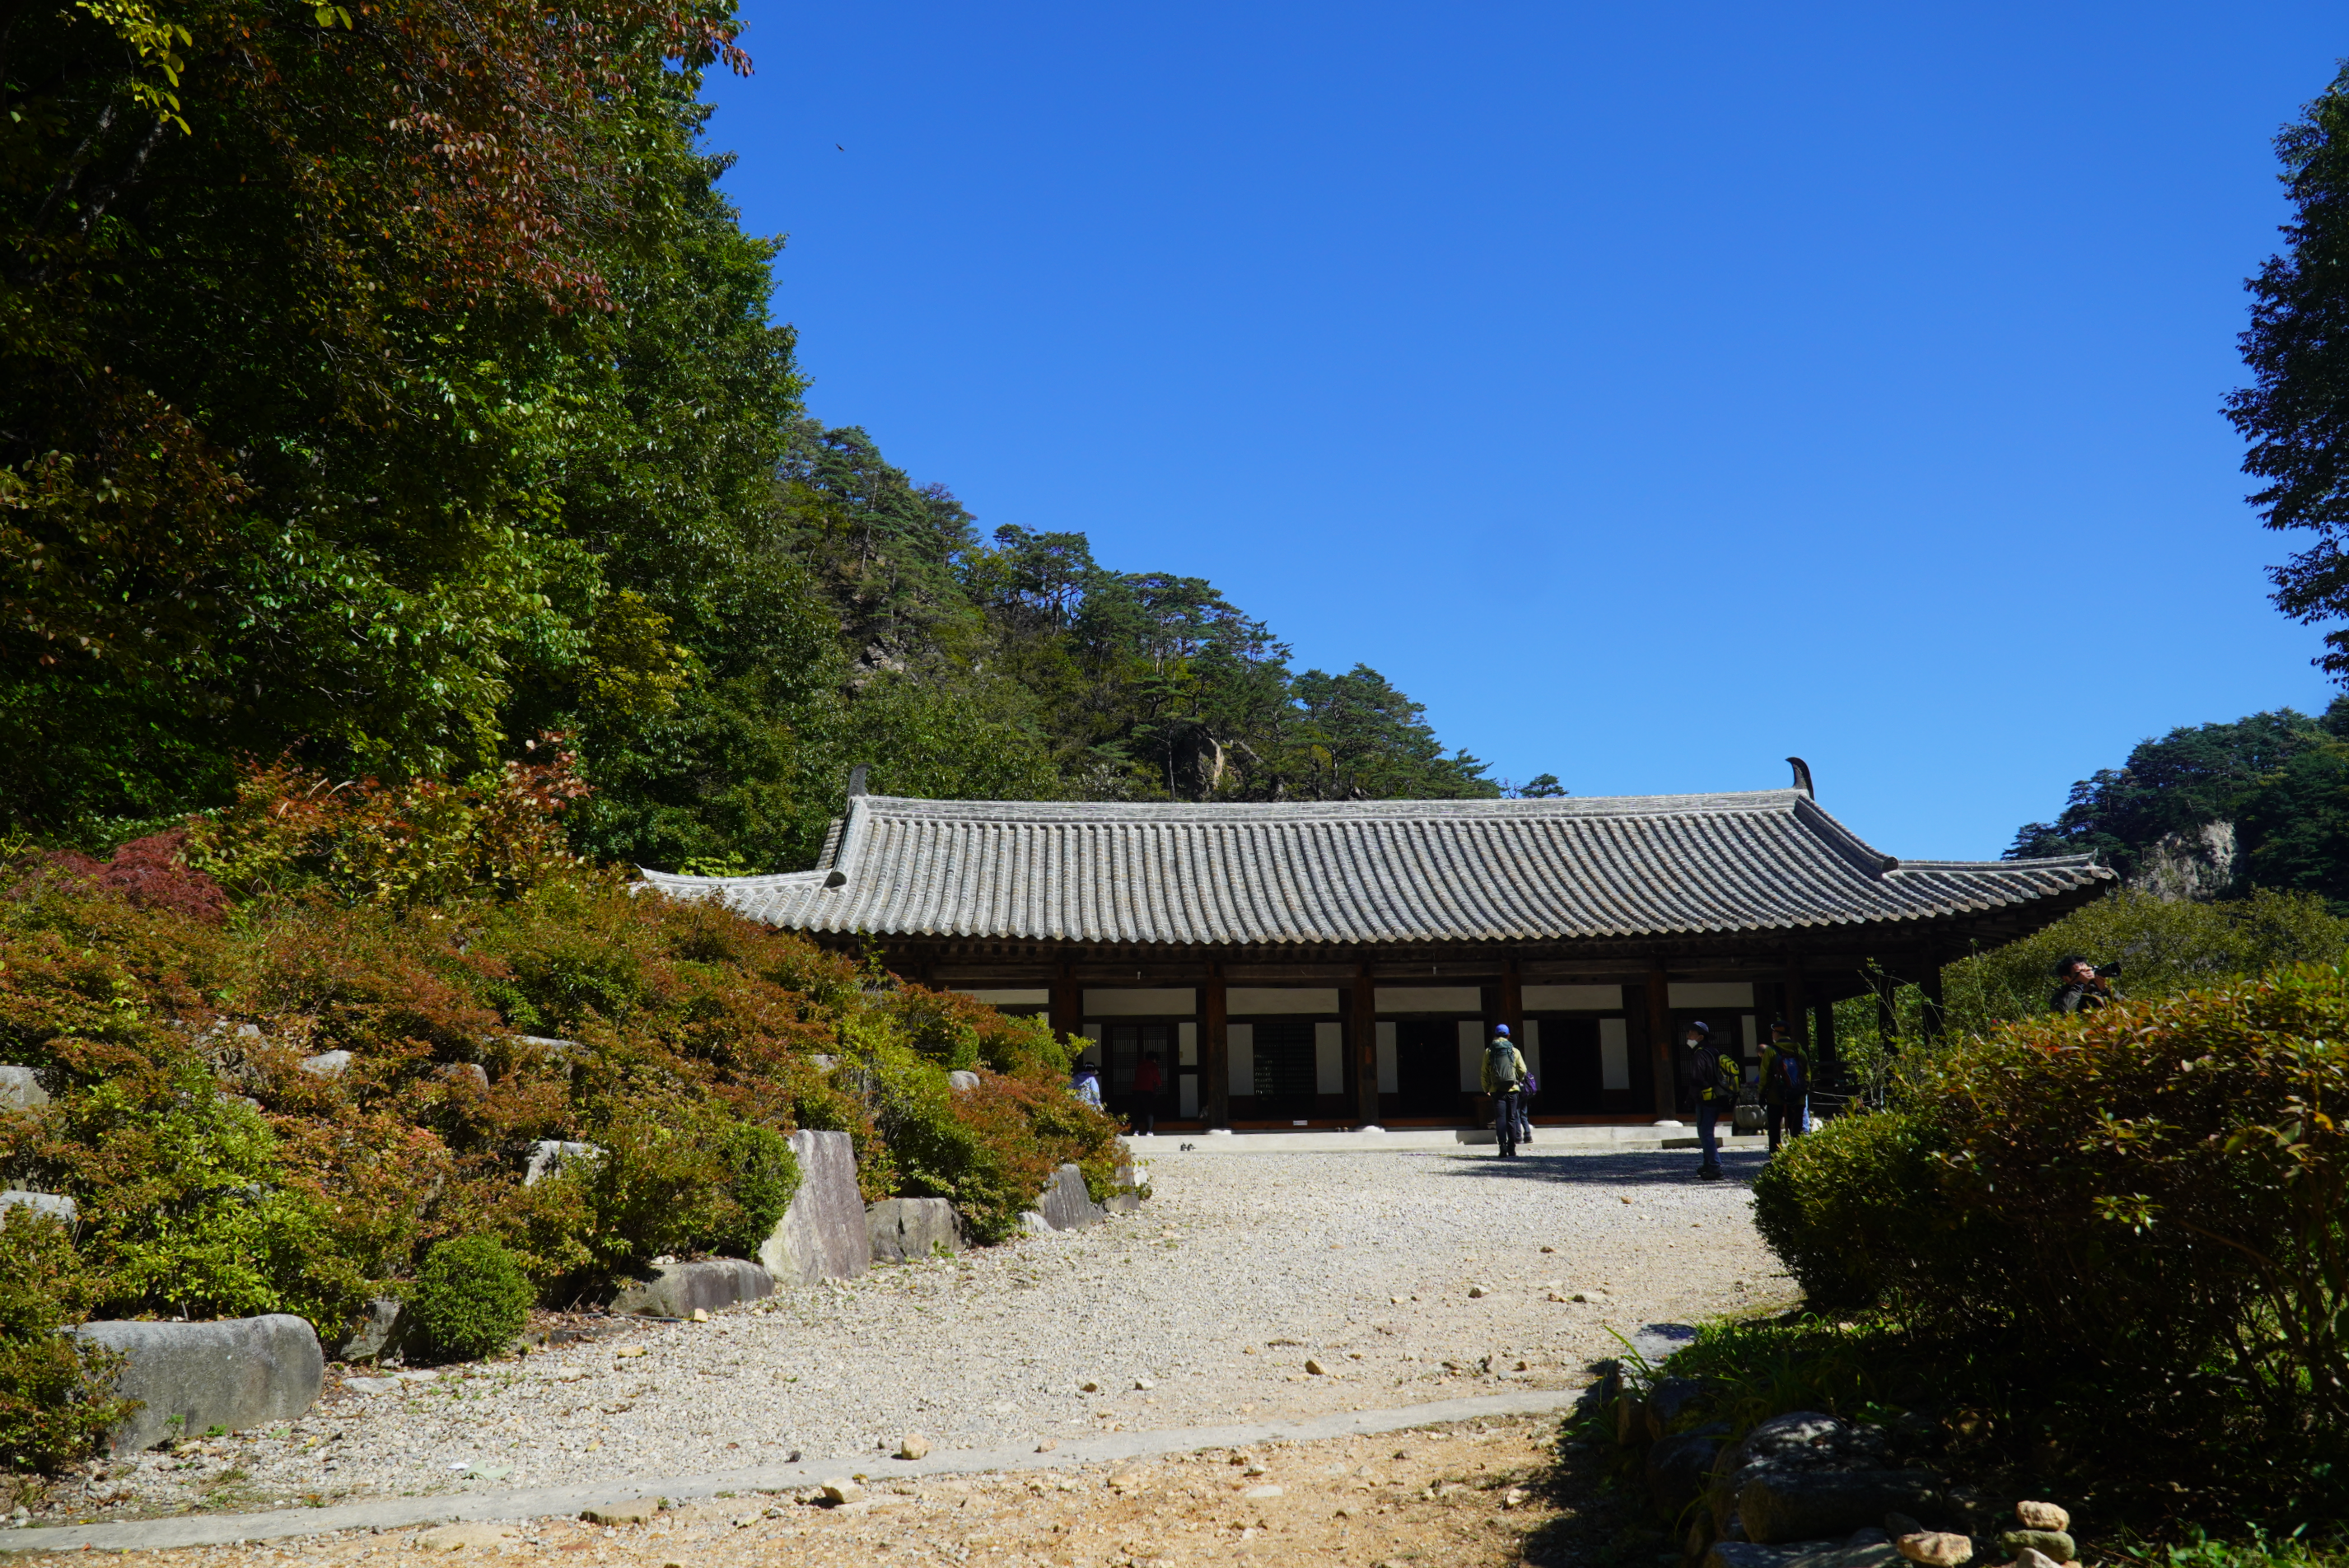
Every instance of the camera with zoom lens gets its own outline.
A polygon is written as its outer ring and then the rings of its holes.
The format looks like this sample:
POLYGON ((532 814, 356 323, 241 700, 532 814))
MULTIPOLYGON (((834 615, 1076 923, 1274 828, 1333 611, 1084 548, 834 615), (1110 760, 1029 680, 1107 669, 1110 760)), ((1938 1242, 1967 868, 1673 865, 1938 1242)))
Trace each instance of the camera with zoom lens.
POLYGON ((2110 979, 2116 978, 2122 974, 2122 965, 2116 961, 2095 968, 2093 972, 2095 977, 2102 979, 2110 979))

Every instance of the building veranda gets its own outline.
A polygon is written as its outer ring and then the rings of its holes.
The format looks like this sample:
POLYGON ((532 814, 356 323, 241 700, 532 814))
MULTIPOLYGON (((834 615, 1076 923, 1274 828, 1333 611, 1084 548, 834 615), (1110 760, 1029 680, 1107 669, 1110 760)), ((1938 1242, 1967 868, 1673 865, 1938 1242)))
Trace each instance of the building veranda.
POLYGON ((1492 1025, 1509 1025, 1540 1079, 1539 1121, 1639 1122, 1675 1113, 1672 1044, 1695 1018, 1754 1059, 1774 1017, 1806 1025, 1824 1062, 1833 1061, 1832 1003, 1905 978, 1924 986, 1931 1016, 1943 962, 2027 934, 2108 890, 2113 874, 2085 857, 2001 861, 1902 861, 1871 849, 1798 789, 1771 791, 1625 798, 1227 804, 940 801, 852 793, 812 871, 725 879, 647 873, 670 897, 719 899, 740 913, 835 948, 874 953, 892 973, 1016 1011, 1045 1013, 1055 1029, 1096 1039, 1112 1105, 1131 1106, 1137 1064, 1154 1052, 1163 1067, 1162 1128, 1462 1125, 1478 1119, 1478 1053, 1492 1025))

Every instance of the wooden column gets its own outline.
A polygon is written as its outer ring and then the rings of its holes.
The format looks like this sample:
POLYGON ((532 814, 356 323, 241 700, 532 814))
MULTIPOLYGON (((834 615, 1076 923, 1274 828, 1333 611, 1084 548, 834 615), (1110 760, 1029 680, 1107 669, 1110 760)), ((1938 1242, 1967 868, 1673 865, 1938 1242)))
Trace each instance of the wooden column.
POLYGON ((1065 962, 1060 965, 1050 985, 1049 1010, 1049 1022, 1055 1033, 1062 1037, 1081 1035, 1081 995, 1071 975, 1070 965, 1065 962))
POLYGON ((1654 1078, 1653 1099, 1656 1116, 1672 1117, 1678 1114, 1677 1084, 1671 1014, 1668 973, 1661 962, 1650 970, 1644 987, 1654 1078))
POLYGON ((1928 1042, 1939 1039, 1945 1031, 1941 965, 1937 954, 1930 953, 1921 955, 1917 981, 1923 996, 1921 1032, 1928 1042))
POLYGON ((1787 1025, 1798 1046, 1807 1051, 1812 1049, 1810 1006, 1803 955, 1798 953, 1788 953, 1785 961, 1785 1000, 1787 1025))
POLYGON ((1505 961, 1499 996, 1499 1022, 1506 1026, 1522 1052, 1525 1026, 1521 975, 1517 959, 1511 957, 1505 961))
POLYGON ((1369 964, 1360 964, 1351 981, 1349 1020, 1356 1075, 1357 1126, 1376 1125, 1381 1119, 1376 1041, 1375 989, 1369 964))
POLYGON ((1227 1017, 1226 985, 1221 964, 1210 964, 1201 990, 1201 1113, 1204 1125, 1209 1128, 1227 1128, 1230 1122, 1227 1017))

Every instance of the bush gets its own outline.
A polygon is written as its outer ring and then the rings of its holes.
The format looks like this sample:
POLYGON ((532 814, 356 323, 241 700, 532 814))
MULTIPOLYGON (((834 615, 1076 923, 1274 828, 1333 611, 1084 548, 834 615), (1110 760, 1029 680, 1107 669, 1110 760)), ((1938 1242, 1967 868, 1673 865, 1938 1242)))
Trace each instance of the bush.
POLYGON ((753 1259, 781 1220, 800 1185, 802 1173, 787 1138, 769 1128, 739 1123, 728 1137, 722 1152, 728 1173, 727 1196, 735 1212, 713 1229, 713 1249, 727 1255, 753 1259))
POLYGON ((117 1398, 109 1385, 115 1359, 111 1353, 58 1332, 84 1320, 94 1292, 62 1224, 55 1218, 16 1206, 0 1212, 0 1465, 51 1473, 94 1452, 105 1432, 136 1409, 136 1402, 117 1398))
POLYGON ((533 1295, 530 1283, 505 1247, 492 1236, 472 1235, 442 1242, 433 1246, 406 1298, 428 1353, 441 1360, 480 1360, 504 1353, 524 1327, 533 1295))
POLYGON ((2349 1487, 2349 969, 2283 969, 2261 981, 2007 1028, 1909 1061, 1894 1111, 1849 1119, 1789 1146, 1757 1184, 1756 1223, 1823 1306, 1873 1303, 1911 1339, 1965 1372, 1945 1381, 1994 1409, 2011 1459, 2060 1464, 2116 1488, 2176 1485, 2284 1512, 2340 1508, 2349 1487))
POLYGON ((1914 1109, 1899 1109, 1837 1117, 1790 1143, 1761 1171, 1754 1182, 1754 1224, 1816 1305, 1847 1309, 1873 1304, 1927 1266, 1927 1258, 1946 1265, 1955 1246, 1932 1247, 1933 1238, 1955 1243, 1938 1196, 1935 1155, 1941 1142, 1940 1129, 1914 1109))

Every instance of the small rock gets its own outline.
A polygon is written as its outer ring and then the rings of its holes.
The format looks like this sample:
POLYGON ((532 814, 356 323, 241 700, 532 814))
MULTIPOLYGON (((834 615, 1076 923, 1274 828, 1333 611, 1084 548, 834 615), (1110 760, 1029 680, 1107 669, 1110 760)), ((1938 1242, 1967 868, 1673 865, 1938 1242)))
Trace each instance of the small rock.
POLYGON ((1319 1376, 1326 1375, 1327 1370, 1323 1364, 1315 1358, 1308 1358, 1305 1364, 1305 1369, 1309 1375, 1319 1376))
POLYGON ((2025 1550, 2036 1550, 2059 1564, 2072 1560, 2076 1554, 2075 1545, 2070 1534, 2064 1531, 2033 1529, 2004 1532, 2000 1537, 2001 1550, 2018 1558, 2025 1550))
POLYGON ((821 1488, 822 1494, 826 1502, 833 1506, 852 1504, 864 1501, 864 1494, 863 1487, 852 1478, 823 1481, 821 1488))
POLYGON ((623 1359, 643 1357, 647 1352, 647 1347, 642 1346, 634 1346, 618 1348, 615 1353, 616 1358, 623 1359))
POLYGON ((698 1324, 707 1323, 710 1320, 709 1314, 706 1308, 696 1307, 690 1315, 690 1321, 698 1324))
POLYGON ((1504 1493, 1500 1506, 1505 1510, 1514 1510, 1523 1506, 1530 1500, 1530 1493, 1521 1488, 1511 1488, 1504 1493))
POLYGON ((1040 1453, 1047 1453, 1056 1450, 1058 1446, 1057 1439, 1047 1438, 1038 1443, 1034 1451, 1040 1453))
POLYGON ((1903 1558, 1929 1568, 1961 1568, 1975 1555, 1971 1539, 1961 1533, 1936 1532, 1913 1532, 1900 1534, 1893 1543, 1903 1558))
POLYGON ((1096 1393, 1100 1391, 1100 1385, 1097 1380, 1088 1379, 1079 1384, 1080 1391, 1083 1393, 1096 1393))
POLYGON ((2060 1563, 2034 1548, 2026 1547, 2016 1553, 2012 1568, 2063 1568, 2060 1563))
POLYGON ((1251 1500, 1262 1500, 1284 1496, 1284 1488, 1276 1484, 1267 1484, 1247 1489, 1242 1494, 1244 1498, 1251 1500))
POLYGON ((651 1522, 658 1511, 654 1501, 638 1499, 589 1506, 579 1516, 588 1522, 610 1526, 651 1522))
POLYGON ((1482 1284, 1471 1284, 1467 1290, 1467 1295, 1472 1299, 1484 1297, 1487 1293, 1486 1287, 1482 1284))
POLYGON ((1554 1253, 1557 1250, 1555 1246, 1547 1244, 1544 1244, 1539 1249, 1542 1253, 1554 1253))
POLYGON ((1146 1378, 1136 1378, 1133 1386, 1136 1390, 1146 1391, 1153 1389, 1154 1386, 1153 1380, 1146 1378))
POLYGON ((344 1378, 343 1387, 347 1390, 365 1395, 371 1395, 392 1392, 401 1387, 401 1380, 396 1377, 358 1377, 344 1378))
POLYGON ((2015 1504, 2016 1516, 2024 1528, 2036 1531, 2069 1532, 2071 1521, 2067 1511, 2059 1505, 2044 1501, 2024 1501, 2015 1504))
POLYGON ((930 1444, 926 1438, 917 1434, 906 1434, 901 1439, 896 1450, 895 1458, 906 1460, 917 1460, 925 1458, 930 1450, 930 1444))

